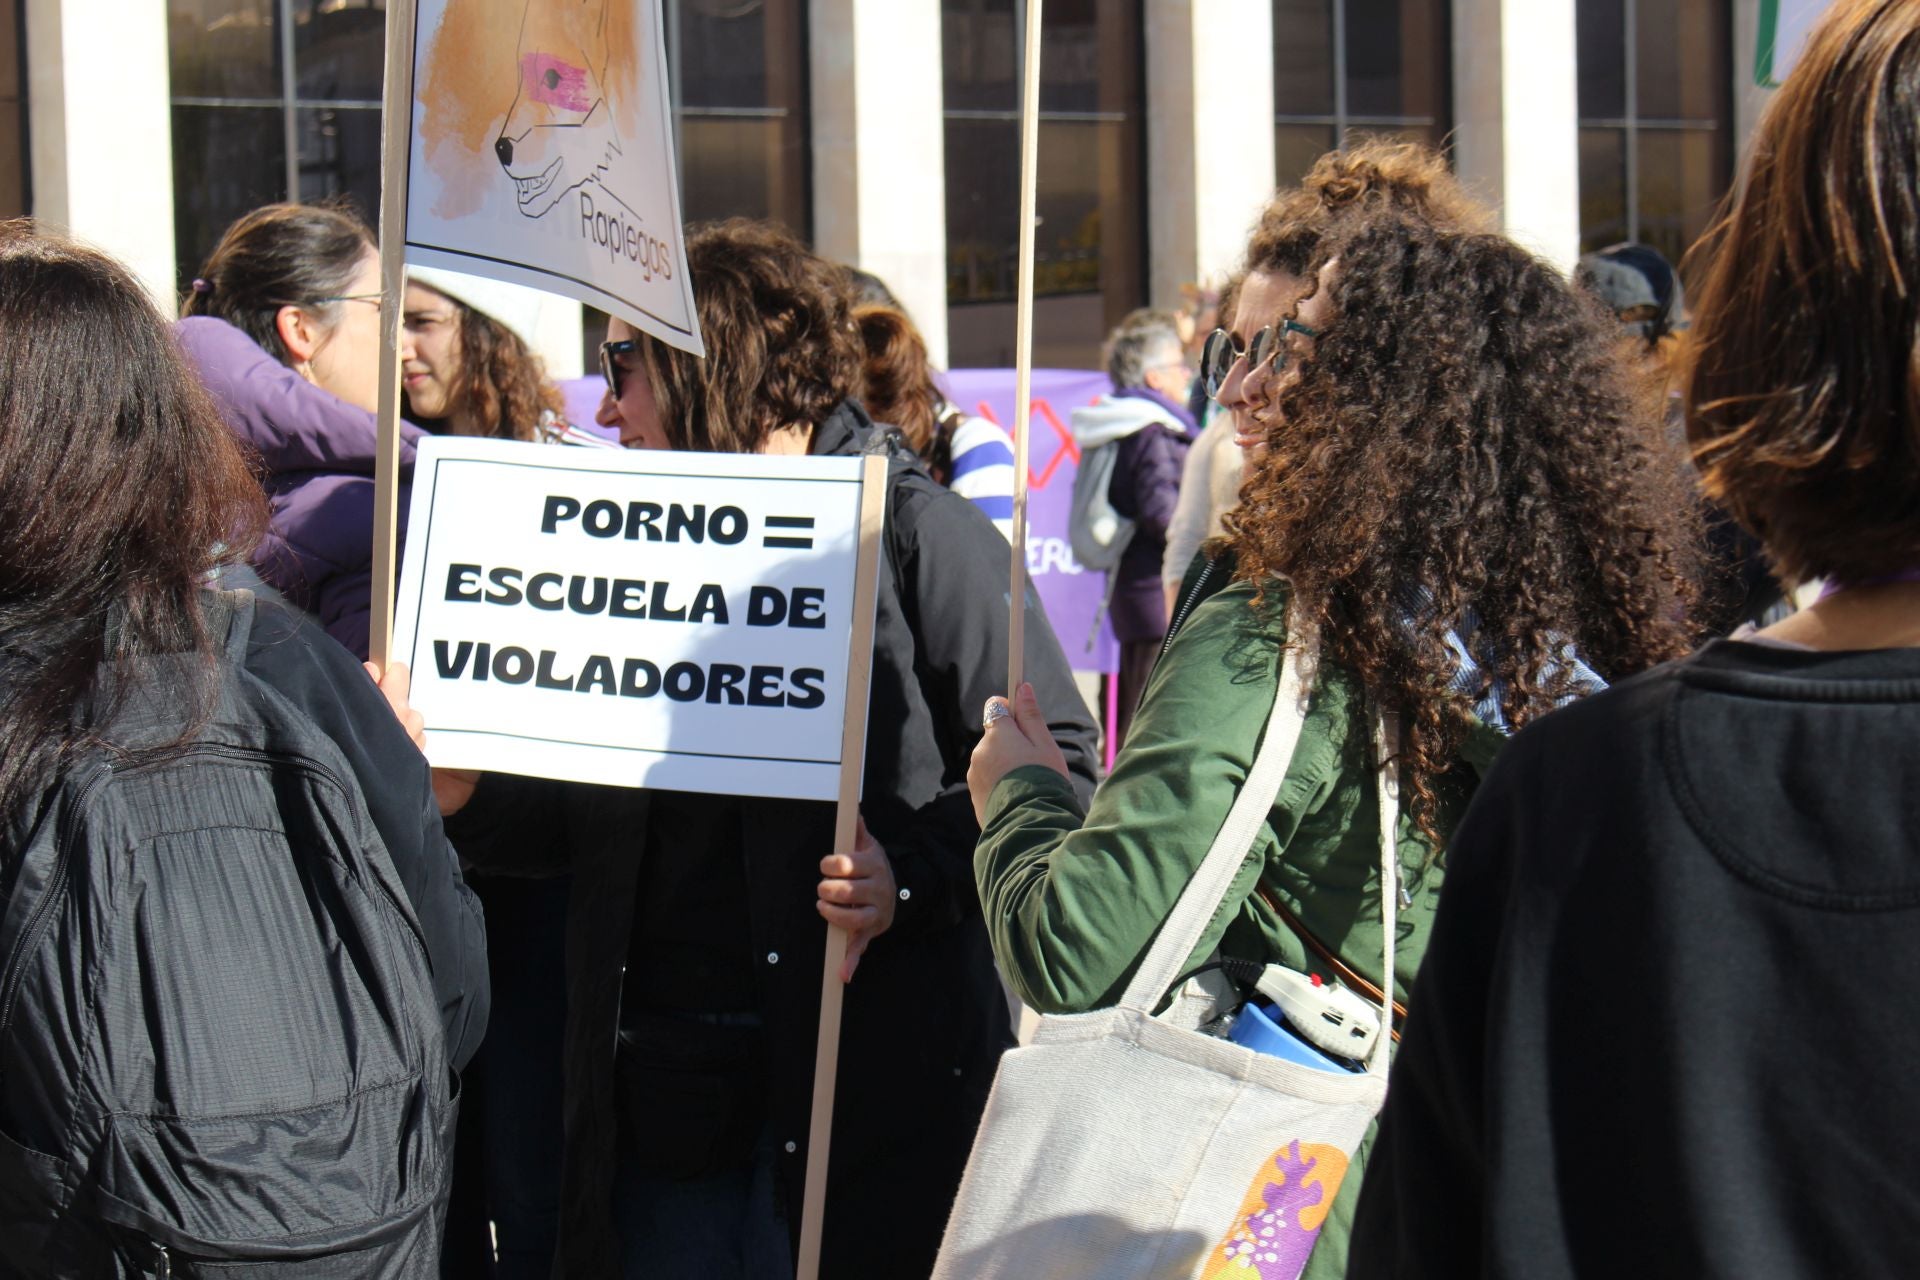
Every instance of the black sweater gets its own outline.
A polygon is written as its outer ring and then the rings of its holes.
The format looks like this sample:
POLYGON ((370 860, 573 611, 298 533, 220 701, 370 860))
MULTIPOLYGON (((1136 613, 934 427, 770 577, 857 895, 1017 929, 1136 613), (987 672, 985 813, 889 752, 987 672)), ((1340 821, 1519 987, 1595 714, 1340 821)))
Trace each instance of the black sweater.
POLYGON ((1911 1083, 1920 1037, 1911 1002, 1920 964, 1920 650, 1817 654, 1724 641, 1545 719, 1516 737, 1483 783, 1450 849, 1447 888, 1421 973, 1355 1225, 1350 1276, 1663 1277, 1910 1276, 1920 1263, 1920 1088, 1911 1083))

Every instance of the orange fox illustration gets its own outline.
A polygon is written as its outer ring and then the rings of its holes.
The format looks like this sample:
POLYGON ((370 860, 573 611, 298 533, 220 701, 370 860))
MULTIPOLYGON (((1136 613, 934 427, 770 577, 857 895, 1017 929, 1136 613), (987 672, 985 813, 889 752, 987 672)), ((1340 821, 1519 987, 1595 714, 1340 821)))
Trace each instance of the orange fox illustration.
POLYGON ((636 53, 631 40, 617 47, 611 38, 609 11, 623 8, 622 0, 527 0, 517 49, 515 97, 492 149, 513 184, 518 207, 523 216, 539 217, 552 208, 565 193, 603 175, 622 147, 609 95, 609 80, 621 78, 609 65, 616 57, 631 62, 636 53))

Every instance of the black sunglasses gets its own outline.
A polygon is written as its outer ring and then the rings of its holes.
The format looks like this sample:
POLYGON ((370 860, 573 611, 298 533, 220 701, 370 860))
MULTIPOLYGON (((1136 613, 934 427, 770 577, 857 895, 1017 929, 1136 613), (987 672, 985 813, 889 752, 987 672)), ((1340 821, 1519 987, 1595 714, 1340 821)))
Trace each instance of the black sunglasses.
POLYGON ((639 351, 639 341, 630 339, 626 340, 602 342, 599 349, 600 369, 612 396, 617 401, 622 395, 624 378, 631 371, 617 362, 616 357, 629 355, 639 351))
POLYGON ((1247 358, 1249 375, 1271 360, 1276 372, 1285 368, 1286 359, 1284 338, 1287 333, 1296 332, 1310 338, 1317 338, 1320 332, 1289 318, 1260 329, 1246 346, 1242 346, 1235 335, 1224 329, 1216 329, 1209 335, 1203 348, 1202 371, 1207 397, 1217 400, 1235 363, 1243 357, 1247 358))

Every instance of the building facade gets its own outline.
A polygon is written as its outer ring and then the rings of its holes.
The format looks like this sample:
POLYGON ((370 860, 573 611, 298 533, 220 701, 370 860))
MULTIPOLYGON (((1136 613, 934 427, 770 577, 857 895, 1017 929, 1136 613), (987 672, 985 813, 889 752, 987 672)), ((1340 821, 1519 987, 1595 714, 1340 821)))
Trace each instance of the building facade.
MULTIPOLYGON (((1327 149, 1371 134, 1448 146, 1462 178, 1501 208, 1510 232, 1559 262, 1616 240, 1644 239, 1675 258, 1706 227, 1765 94, 1751 85, 1759 0, 1046 0, 1042 78, 1036 341, 1039 364, 1089 366, 1106 330, 1133 306, 1177 302, 1183 283, 1216 280, 1234 265, 1261 201, 1327 149)), ((1023 0, 663 0, 686 216, 779 218, 826 252, 887 279, 944 361, 959 366, 1012 362, 1023 0)), ((371 219, 377 210, 384 0, 0 0, 0 217, 29 212, 118 253, 170 302, 233 217, 261 202, 344 199, 371 219)), ((561 374, 578 373, 596 321, 588 314, 581 342, 547 354, 561 374)))

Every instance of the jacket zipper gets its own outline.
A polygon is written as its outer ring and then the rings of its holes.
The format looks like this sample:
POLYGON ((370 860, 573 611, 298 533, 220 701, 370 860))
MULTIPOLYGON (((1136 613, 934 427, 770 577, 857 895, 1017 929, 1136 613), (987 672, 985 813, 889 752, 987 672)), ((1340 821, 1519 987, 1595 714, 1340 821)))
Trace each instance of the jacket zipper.
POLYGON ((1197 602, 1216 565, 1216 560, 1210 558, 1203 566, 1201 573, 1181 605, 1169 628, 1160 652, 1164 656, 1178 631, 1197 602))
MULTIPOLYGON (((7 958, 4 977, 0 982, 0 1037, 10 1029, 27 958, 31 955, 51 916, 53 907, 65 897, 71 859, 68 833, 62 833, 56 847, 55 858, 46 887, 27 922, 13 951, 7 958)), ((89 778, 69 803, 69 819, 75 813, 103 778, 110 776, 112 767, 108 766, 89 778)))

